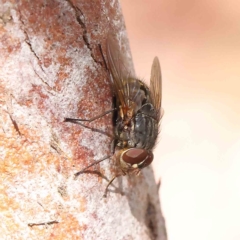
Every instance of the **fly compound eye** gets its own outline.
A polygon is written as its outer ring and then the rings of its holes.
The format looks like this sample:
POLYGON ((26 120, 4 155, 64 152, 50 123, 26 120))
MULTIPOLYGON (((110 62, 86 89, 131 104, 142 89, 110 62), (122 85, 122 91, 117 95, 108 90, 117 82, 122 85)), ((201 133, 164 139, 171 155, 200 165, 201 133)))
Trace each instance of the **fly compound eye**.
POLYGON ((152 152, 150 151, 149 150, 148 155, 145 160, 140 163, 139 165, 138 163, 138 168, 141 169, 146 167, 152 163, 150 162, 152 162, 154 157, 152 152))
POLYGON ((129 164, 134 165, 141 169, 149 165, 153 160, 153 153, 150 151, 145 150, 147 149, 130 148, 132 149, 129 149, 124 152, 123 152, 121 157, 123 161, 129 164))

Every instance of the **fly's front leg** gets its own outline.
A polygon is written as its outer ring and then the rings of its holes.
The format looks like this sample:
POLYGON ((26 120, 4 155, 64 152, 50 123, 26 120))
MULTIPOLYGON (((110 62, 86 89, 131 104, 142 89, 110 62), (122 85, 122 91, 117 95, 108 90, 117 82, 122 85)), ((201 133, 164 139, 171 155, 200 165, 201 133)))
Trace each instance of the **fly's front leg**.
POLYGON ((74 174, 75 178, 79 176, 79 175, 83 173, 88 169, 93 166, 98 164, 103 161, 110 158, 112 156, 111 155, 104 157, 104 158, 94 162, 94 163, 91 164, 86 167, 80 171, 74 174))
POLYGON ((105 160, 111 158, 114 154, 114 150, 116 150, 112 148, 115 147, 115 141, 117 141, 113 139, 111 142, 111 155, 109 155, 99 160, 94 162, 94 163, 91 164, 79 171, 74 174, 75 178, 75 179, 81 174, 85 172, 87 171, 85 170, 87 170, 93 166, 94 166, 105 160))
POLYGON ((105 189, 103 197, 106 198, 107 196, 107 192, 109 187, 116 178, 122 176, 127 175, 123 172, 121 173, 120 173, 115 176, 110 180, 105 189))

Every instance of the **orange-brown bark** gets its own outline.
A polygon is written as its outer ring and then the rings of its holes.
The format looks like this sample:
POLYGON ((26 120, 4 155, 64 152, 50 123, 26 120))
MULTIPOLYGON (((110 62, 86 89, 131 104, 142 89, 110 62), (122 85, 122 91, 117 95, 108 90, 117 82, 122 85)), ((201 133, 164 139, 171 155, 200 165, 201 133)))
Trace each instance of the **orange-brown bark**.
MULTIPOLYGON (((1 236, 13 239, 146 239, 154 238, 165 239, 164 224, 160 210, 157 189, 151 169, 146 169, 141 177, 121 178, 114 185, 119 186, 124 195, 112 187, 107 199, 101 199, 107 183, 105 179, 92 174, 83 174, 75 181, 73 176, 75 172, 109 153, 111 140, 108 136, 85 129, 80 126, 63 122, 65 117, 88 118, 95 116, 111 108, 112 98, 108 75, 99 46, 105 51, 105 41, 110 30, 114 32, 126 47, 125 52, 129 51, 127 42, 126 33, 120 7, 118 1, 87 1, 75 0, 31 1, 22 0, 18 1, 1 1, 0 12, 0 147, 0 189, 1 236)), ((111 134, 112 128, 111 116, 105 116, 90 125, 111 134)), ((114 173, 114 166, 107 160, 97 168, 109 179, 114 173)))

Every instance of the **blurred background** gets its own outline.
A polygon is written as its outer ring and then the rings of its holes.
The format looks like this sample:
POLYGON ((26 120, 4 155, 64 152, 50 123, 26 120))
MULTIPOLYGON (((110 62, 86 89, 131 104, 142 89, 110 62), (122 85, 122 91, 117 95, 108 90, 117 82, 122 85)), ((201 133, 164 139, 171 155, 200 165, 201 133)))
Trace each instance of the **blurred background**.
POLYGON ((154 56, 158 56, 161 64, 163 81, 163 104, 164 112, 158 146, 155 150, 154 168, 156 179, 161 178, 160 195, 163 213, 165 217, 169 240, 240 240, 240 79, 240 2, 233 0, 204 0, 200 1, 184 0, 180 1, 174 0, 121 0, 122 7, 130 42, 136 72, 140 79, 149 80, 151 66, 154 56))

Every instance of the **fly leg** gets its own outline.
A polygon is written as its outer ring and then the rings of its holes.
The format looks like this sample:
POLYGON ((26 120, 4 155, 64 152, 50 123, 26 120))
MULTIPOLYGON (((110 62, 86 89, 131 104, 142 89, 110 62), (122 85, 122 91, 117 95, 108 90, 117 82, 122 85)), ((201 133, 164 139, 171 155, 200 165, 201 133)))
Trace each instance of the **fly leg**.
POLYGON ((98 164, 103 161, 111 157, 112 156, 107 156, 103 158, 97 161, 96 161, 93 163, 89 165, 80 171, 74 174, 75 178, 79 176, 79 175, 83 173, 88 169, 93 166, 98 164))
MULTIPOLYGON (((101 131, 101 130, 90 127, 83 124, 80 122, 91 122, 104 116, 116 110, 115 108, 112 109, 107 111, 101 114, 90 119, 83 119, 69 118, 65 118, 64 121, 66 122, 70 122, 76 124, 78 124, 93 131, 102 133, 108 135, 112 138, 113 138, 113 136, 105 133, 106 132, 101 131)), ((74 174, 75 178, 77 177, 91 167, 98 164, 103 161, 109 158, 113 155, 114 151, 113 149, 112 151, 112 147, 111 148, 112 155, 109 155, 89 165, 80 171, 74 174)), ((111 146, 114 144, 114 139, 111 144, 111 146)))
POLYGON ((118 174, 111 179, 107 185, 105 189, 105 191, 103 197, 106 198, 107 196, 107 192, 109 187, 116 178, 126 174, 122 173, 119 173, 121 174, 118 174))
POLYGON ((70 118, 66 118, 65 117, 64 122, 69 122, 80 125, 85 128, 92 130, 92 131, 101 133, 106 135, 112 138, 113 136, 101 130, 94 128, 88 126, 82 123, 83 122, 87 122, 89 123, 106 115, 110 113, 115 111, 116 109, 114 108, 112 109, 111 109, 99 115, 89 119, 84 119, 70 118))
POLYGON ((69 122, 85 126, 86 125, 84 125, 79 122, 91 122, 104 116, 116 110, 115 108, 112 109, 107 111, 101 114, 90 119, 83 119, 69 118, 65 118, 64 120, 65 122, 69 122))

